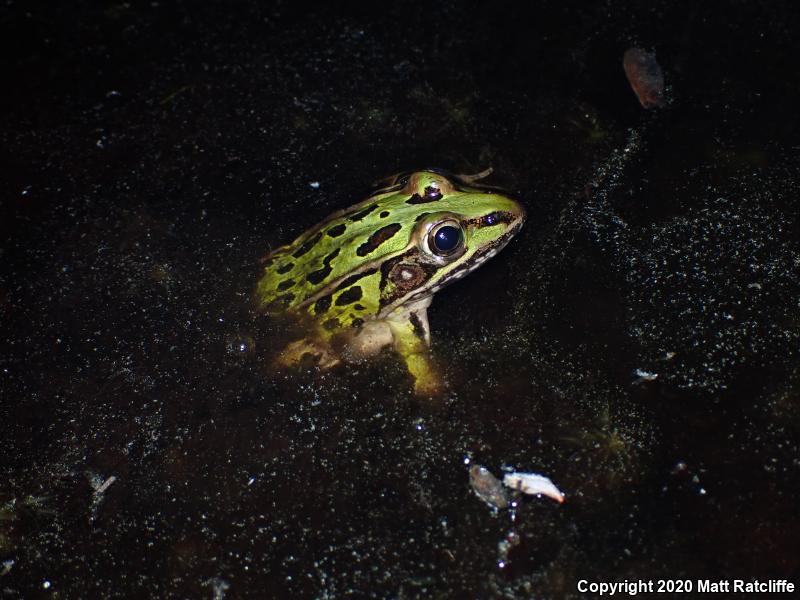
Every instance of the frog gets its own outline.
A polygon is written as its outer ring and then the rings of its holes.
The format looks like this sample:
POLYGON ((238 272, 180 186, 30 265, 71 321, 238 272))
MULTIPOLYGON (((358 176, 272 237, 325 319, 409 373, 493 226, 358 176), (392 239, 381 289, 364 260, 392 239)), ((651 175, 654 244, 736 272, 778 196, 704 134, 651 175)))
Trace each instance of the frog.
POLYGON ((497 189, 477 184, 472 180, 430 168, 396 176, 361 202, 333 213, 289 243, 270 252, 263 260, 263 272, 255 287, 256 310, 267 315, 292 315, 304 325, 305 336, 288 344, 276 357, 279 368, 310 364, 327 371, 343 363, 356 363, 373 357, 388 346, 392 347, 410 374, 417 396, 438 396, 444 383, 431 353, 431 336, 427 312, 435 294, 445 286, 468 275, 502 250, 521 228, 527 215, 521 203, 497 189))

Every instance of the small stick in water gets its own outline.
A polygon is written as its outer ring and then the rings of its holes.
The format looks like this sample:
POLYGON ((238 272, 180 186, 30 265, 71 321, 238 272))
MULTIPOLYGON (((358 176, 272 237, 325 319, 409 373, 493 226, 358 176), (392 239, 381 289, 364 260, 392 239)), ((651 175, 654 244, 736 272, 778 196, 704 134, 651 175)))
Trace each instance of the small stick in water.
POLYGON ((560 503, 564 503, 564 496, 560 490, 555 486, 549 478, 535 473, 513 472, 504 475, 503 484, 511 488, 530 495, 545 495, 560 503))

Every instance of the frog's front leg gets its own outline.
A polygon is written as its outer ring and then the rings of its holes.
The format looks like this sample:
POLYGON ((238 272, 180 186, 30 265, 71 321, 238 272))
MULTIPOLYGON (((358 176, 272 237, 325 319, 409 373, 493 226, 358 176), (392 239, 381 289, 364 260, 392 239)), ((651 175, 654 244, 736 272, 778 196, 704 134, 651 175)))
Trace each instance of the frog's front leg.
POLYGON ((411 305, 403 307, 390 314, 387 320, 392 333, 394 347, 396 351, 403 359, 415 383, 415 392, 419 395, 436 395, 440 393, 442 384, 440 374, 434 365, 429 349, 430 341, 430 335, 427 314, 427 309, 432 299, 428 298, 411 305))

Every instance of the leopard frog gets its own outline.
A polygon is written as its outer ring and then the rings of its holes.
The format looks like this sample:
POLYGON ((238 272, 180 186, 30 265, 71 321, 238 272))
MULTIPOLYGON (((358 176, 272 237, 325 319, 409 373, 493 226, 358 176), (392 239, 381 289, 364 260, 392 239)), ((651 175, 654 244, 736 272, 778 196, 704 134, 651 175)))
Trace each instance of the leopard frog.
POLYGON ((503 248, 522 226, 526 215, 520 203, 495 191, 467 184, 463 179, 431 171, 419 171, 402 177, 358 204, 337 212, 300 235, 294 242, 271 252, 264 260, 264 272, 256 288, 256 303, 267 314, 292 313, 308 325, 308 335, 285 348, 277 361, 285 367, 310 359, 324 370, 345 361, 370 357, 387 345, 392 345, 414 379, 415 391, 423 396, 437 393, 442 380, 431 359, 427 310, 436 291, 473 271, 503 248))

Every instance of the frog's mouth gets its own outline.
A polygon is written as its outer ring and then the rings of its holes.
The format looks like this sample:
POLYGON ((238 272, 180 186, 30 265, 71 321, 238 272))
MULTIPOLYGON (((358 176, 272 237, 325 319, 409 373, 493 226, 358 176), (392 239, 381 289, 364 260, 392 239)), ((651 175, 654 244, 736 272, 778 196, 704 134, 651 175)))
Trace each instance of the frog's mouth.
POLYGON ((468 262, 472 264, 474 268, 493 257, 508 245, 512 238, 516 236, 523 224, 524 220, 524 216, 505 233, 499 237, 493 242, 476 251, 468 262))

